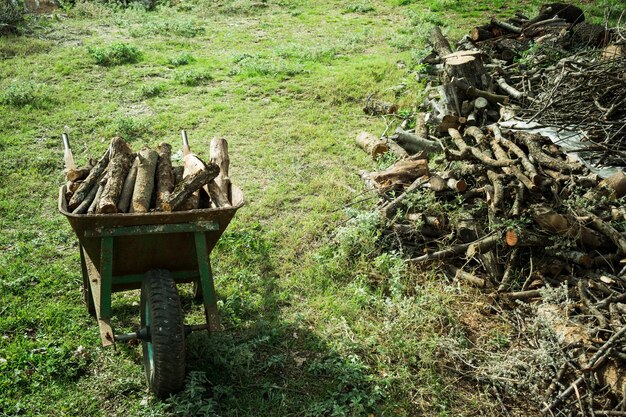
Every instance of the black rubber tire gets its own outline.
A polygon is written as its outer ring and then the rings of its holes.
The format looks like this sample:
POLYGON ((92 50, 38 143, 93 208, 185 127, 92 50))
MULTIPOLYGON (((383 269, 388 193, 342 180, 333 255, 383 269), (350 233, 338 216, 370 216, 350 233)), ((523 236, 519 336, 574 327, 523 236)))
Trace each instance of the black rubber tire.
POLYGON ((147 273, 142 284, 140 301, 141 313, 141 326, 145 327, 149 320, 148 330, 149 340, 142 340, 144 366, 150 390, 159 398, 163 398, 182 389, 185 376, 185 345, 184 318, 175 282, 169 271, 163 270, 152 270, 147 273))
POLYGON ((81 262, 81 268, 83 280, 82 294, 88 312, 92 317, 96 317, 96 311, 95 306, 92 295, 87 269, 82 246, 79 246, 81 262))

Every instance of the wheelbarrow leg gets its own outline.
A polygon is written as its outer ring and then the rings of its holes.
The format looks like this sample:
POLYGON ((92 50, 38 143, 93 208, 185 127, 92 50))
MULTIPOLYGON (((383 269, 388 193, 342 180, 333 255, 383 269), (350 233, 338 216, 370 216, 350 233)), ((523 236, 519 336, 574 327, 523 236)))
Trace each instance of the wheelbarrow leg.
POLYGON ((81 267, 83 282, 82 294, 88 311, 90 315, 96 317, 96 311, 89 280, 89 273, 85 259, 86 255, 85 255, 83 246, 79 244, 80 257, 81 263, 81 267))
POLYGON ((106 346, 114 344, 114 336, 112 328, 110 324, 111 310, 111 291, 112 269, 113 241, 113 237, 106 237, 101 240, 100 265, 100 273, 92 260, 85 251, 84 254, 85 265, 88 272, 90 289, 94 304, 102 341, 102 345, 106 346))
POLYGON ((213 277, 210 264, 210 260, 207 248, 206 237, 204 232, 194 232, 197 258, 200 275, 200 283, 202 290, 203 302, 205 309, 205 313, 208 326, 210 332, 222 331, 221 321, 217 309, 217 299, 215 290, 213 277))

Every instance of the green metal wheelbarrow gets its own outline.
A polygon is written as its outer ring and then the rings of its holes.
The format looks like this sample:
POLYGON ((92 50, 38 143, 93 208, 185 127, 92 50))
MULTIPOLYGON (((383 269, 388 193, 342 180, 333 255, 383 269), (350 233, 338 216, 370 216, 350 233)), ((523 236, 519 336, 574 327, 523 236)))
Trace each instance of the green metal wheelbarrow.
POLYGON ((183 388, 185 375, 185 337, 193 330, 219 331, 221 327, 210 261, 210 253, 236 212, 245 203, 241 189, 232 186, 232 207, 205 209, 167 213, 162 212, 83 215, 68 212, 64 185, 60 191, 58 209, 68 220, 78 238, 82 269, 84 297, 89 313, 97 317, 103 346, 113 345, 116 341, 142 340, 143 360, 149 387, 160 398, 183 388), (141 327, 136 333, 116 334, 110 322, 112 293, 141 288, 140 303, 141 327), (185 325, 176 283, 196 283, 197 296, 202 296, 207 324, 185 325))

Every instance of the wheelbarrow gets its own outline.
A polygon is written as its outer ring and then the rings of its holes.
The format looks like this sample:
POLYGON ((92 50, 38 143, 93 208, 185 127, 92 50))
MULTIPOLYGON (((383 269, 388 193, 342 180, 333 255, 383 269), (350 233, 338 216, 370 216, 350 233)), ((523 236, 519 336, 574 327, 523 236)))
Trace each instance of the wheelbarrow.
POLYGON ((149 387, 157 396, 164 397, 181 389, 184 385, 185 369, 185 338, 190 332, 200 330, 219 331, 221 327, 210 261, 210 253, 236 212, 245 202, 240 189, 232 185, 232 207, 166 213, 162 212, 84 215, 69 213, 65 196, 66 187, 61 186, 58 209, 68 220, 78 238, 82 270, 84 298, 89 312, 97 318, 103 346, 111 345, 118 341, 142 340, 143 360, 149 387), (141 288, 140 303, 141 328, 134 333, 116 334, 111 323, 111 293, 141 288), (198 297, 202 298, 207 324, 185 325, 176 283, 195 283, 198 297))

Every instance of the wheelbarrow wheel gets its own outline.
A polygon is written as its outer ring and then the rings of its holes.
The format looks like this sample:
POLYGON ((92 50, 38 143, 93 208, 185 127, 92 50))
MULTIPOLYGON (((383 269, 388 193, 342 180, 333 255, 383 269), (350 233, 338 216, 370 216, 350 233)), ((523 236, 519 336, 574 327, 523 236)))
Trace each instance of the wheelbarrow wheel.
POLYGON ((169 271, 163 270, 152 270, 147 273, 142 283, 140 303, 141 313, 141 325, 149 330, 147 339, 142 341, 144 366, 150 390, 157 396, 162 398, 180 390, 184 386, 185 368, 185 339, 183 313, 175 282, 169 271))

